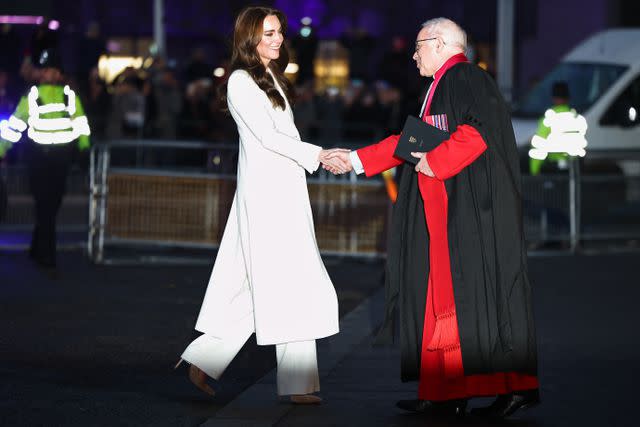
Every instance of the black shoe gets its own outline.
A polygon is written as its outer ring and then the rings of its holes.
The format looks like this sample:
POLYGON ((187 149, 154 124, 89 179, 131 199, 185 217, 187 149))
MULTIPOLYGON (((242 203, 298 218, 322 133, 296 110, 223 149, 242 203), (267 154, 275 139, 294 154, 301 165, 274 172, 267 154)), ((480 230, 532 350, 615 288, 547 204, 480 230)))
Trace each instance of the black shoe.
POLYGON ((35 259, 35 263, 39 270, 43 272, 50 280, 57 280, 61 277, 55 263, 51 262, 44 261, 40 259, 35 259))
POLYGON ((499 395, 495 401, 489 406, 481 408, 473 408, 470 413, 475 416, 481 416, 495 418, 505 418, 510 416, 518 410, 521 409, 528 409, 537 405, 540 404, 539 389, 534 390, 520 391, 503 395, 499 395))
POLYGON ((401 400, 396 402, 396 406, 401 409, 411 412, 444 416, 464 416, 467 404, 467 399, 445 401, 441 402, 435 402, 427 400, 415 399, 410 400, 401 400))
POLYGON ((433 407, 432 402, 425 400, 415 399, 410 400, 400 400, 396 402, 396 407, 411 412, 423 413, 428 411, 433 407))

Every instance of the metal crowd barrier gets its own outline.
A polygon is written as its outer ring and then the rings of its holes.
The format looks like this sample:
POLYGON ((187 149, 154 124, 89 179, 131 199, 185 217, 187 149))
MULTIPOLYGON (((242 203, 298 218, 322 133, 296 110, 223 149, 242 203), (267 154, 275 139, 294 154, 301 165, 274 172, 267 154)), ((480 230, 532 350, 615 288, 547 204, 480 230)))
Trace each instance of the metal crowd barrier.
MULTIPOLYGON (((196 248, 214 248, 219 245, 235 190, 236 181, 237 145, 226 145, 197 142, 167 143, 159 141, 114 141, 95 146, 90 157, 90 196, 88 248, 90 257, 97 262, 104 262, 109 245, 142 245, 196 248), (205 152, 198 155, 188 155, 195 163, 191 166, 170 165, 171 156, 163 154, 162 150, 170 150, 173 156, 182 151, 205 152), (197 165, 199 159, 206 159, 206 167, 197 165), (136 159, 132 165, 132 153, 136 159)), ((319 248, 323 254, 362 256, 379 256, 385 252, 386 231, 390 204, 383 182, 379 180, 357 181, 355 174, 336 177, 321 170, 307 179, 319 248)))
POLYGON ((565 242, 567 247, 574 252, 586 244, 596 244, 603 241, 622 242, 628 247, 635 247, 640 239, 640 152, 615 153, 611 152, 591 152, 589 159, 570 162, 568 171, 551 175, 531 176, 523 176, 523 208, 526 240, 535 244, 543 244, 547 242, 565 242))
MULTIPOLYGON (((120 140, 95 145, 90 153, 88 171, 78 168, 73 169, 58 220, 58 231, 87 232, 87 248, 91 259, 98 263, 109 259, 109 248, 170 248, 216 248, 219 244, 235 190, 237 155, 237 144, 218 144, 184 141, 120 140)), ((523 177, 523 222, 526 238, 535 248, 550 242, 560 242, 562 248, 576 250, 581 243, 606 240, 632 242, 640 239, 640 175, 613 173, 580 175, 577 169, 570 173, 523 177)), ((361 178, 352 173, 336 177, 321 170, 308 177, 309 191, 319 247, 323 254, 375 257, 385 255, 391 206, 382 180, 361 178)), ((32 226, 32 201, 29 194, 26 168, 19 166, 4 166, 0 170, 9 192, 8 215, 0 226, 0 247, 11 245, 10 239, 1 239, 7 233, 28 231, 32 226)))

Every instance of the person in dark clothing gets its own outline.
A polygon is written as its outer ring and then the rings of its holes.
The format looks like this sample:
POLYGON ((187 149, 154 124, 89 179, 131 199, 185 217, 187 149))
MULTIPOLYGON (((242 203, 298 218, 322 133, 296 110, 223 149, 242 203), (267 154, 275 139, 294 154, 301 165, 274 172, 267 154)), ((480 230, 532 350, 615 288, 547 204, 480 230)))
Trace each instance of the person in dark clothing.
POLYGON ((91 70, 97 67, 100 56, 106 52, 106 43, 100 32, 100 25, 96 22, 91 22, 88 26, 87 31, 85 36, 79 39, 78 43, 77 74, 77 81, 84 90, 88 86, 91 70))
POLYGON ((341 44, 348 50, 349 58, 349 71, 351 79, 357 79, 369 81, 371 77, 371 55, 375 46, 375 39, 363 28, 358 27, 348 29, 340 39, 341 44))
POLYGON ((58 44, 58 36, 57 32, 50 29, 48 20, 46 20, 36 28, 32 36, 30 46, 30 55, 34 64, 38 61, 44 51, 56 51, 58 44))
POLYGON ((400 36, 394 36, 392 39, 391 49, 383 55, 380 65, 380 76, 391 85, 400 89, 402 93, 406 93, 408 89, 410 70, 406 63, 407 51, 407 43, 404 37, 400 36))
POLYGON ((314 28, 312 27, 310 18, 302 18, 302 27, 298 34, 292 39, 291 43, 296 55, 296 62, 298 63, 299 67, 297 78, 297 84, 303 84, 310 80, 312 80, 314 76, 314 61, 318 47, 319 42, 314 28))
POLYGON ((111 96, 108 92, 105 82, 100 77, 96 66, 89 73, 89 78, 87 87, 84 94, 85 104, 85 110, 92 127, 92 135, 98 139, 105 138, 107 121, 111 106, 111 96))
POLYGON ((16 109, 9 119, 0 122, 0 155, 14 143, 19 142, 24 132, 28 137, 27 161, 30 187, 35 203, 35 223, 29 255, 52 277, 57 277, 56 262, 56 219, 66 188, 67 177, 72 161, 76 139, 78 149, 83 150, 89 147, 89 125, 79 98, 69 86, 62 84, 62 64, 57 53, 51 49, 42 51, 36 65, 41 68, 39 85, 31 87, 28 93, 22 97, 16 109))
POLYGON ((206 53, 203 48, 196 48, 192 53, 191 58, 185 69, 185 82, 187 85, 192 82, 202 79, 206 79, 213 80, 213 68, 211 64, 207 62, 206 53))
MULTIPOLYGON (((415 167, 403 165, 397 199, 394 207, 388 253, 386 292, 386 318, 380 334, 381 341, 390 341, 395 331, 395 314, 400 315, 401 377, 404 382, 418 380, 418 399, 398 401, 397 406, 408 411, 463 415, 469 398, 484 396, 499 396, 491 406, 474 410, 474 414, 503 418, 539 403, 536 338, 523 228, 519 159, 508 107, 492 78, 465 57, 466 33, 450 19, 437 18, 424 23, 416 39, 414 59, 422 77, 433 77, 420 114, 421 119, 451 133, 450 137, 428 153, 412 153, 419 161, 415 167)), ((352 163, 355 172, 372 176, 405 162, 394 155, 400 136, 396 135, 348 154, 335 154, 352 163)))

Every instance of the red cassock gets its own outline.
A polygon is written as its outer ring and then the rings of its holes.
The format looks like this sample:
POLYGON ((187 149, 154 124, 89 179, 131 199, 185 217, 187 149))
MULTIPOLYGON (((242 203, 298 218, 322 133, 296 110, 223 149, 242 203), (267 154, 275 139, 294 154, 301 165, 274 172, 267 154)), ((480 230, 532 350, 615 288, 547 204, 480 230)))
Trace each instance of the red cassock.
MULTIPOLYGON (((422 344, 418 398, 426 400, 438 401, 478 396, 492 396, 518 390, 538 389, 537 376, 508 372, 477 375, 465 375, 458 331, 451 271, 447 230, 447 217, 448 201, 444 181, 455 175, 481 155, 488 147, 479 132, 472 125, 462 124, 456 129, 447 140, 426 155, 428 163, 434 173, 435 179, 418 173, 418 185, 423 199, 429 239, 430 265, 422 344), (451 328, 448 339, 444 337, 445 332, 436 329, 438 307, 455 307, 447 315, 451 328), (434 341, 446 340, 445 345, 434 345, 434 341)), ((400 135, 393 135, 377 143, 356 151, 368 177, 401 164, 404 161, 393 156, 400 135)), ((429 114, 430 104, 439 79, 448 67, 443 67, 436 76, 430 91, 423 119, 429 114)))

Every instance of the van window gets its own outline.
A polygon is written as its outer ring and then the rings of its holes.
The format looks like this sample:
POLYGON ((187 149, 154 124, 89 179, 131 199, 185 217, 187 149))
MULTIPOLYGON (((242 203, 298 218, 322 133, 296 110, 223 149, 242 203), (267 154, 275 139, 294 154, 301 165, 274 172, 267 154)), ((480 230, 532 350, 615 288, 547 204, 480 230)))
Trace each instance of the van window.
POLYGON ((627 66, 604 64, 584 63, 562 62, 555 68, 529 92, 525 96, 514 112, 512 116, 521 117, 540 118, 552 104, 551 95, 552 84, 556 81, 565 81, 569 84, 570 98, 570 106, 582 114, 595 103, 603 94, 626 70, 627 66))
POLYGON ((600 124, 604 126, 611 126, 632 127, 640 124, 640 119, 638 115, 640 112, 640 75, 636 79, 631 82, 628 86, 617 98, 601 118, 600 124))

